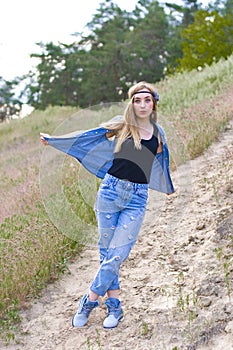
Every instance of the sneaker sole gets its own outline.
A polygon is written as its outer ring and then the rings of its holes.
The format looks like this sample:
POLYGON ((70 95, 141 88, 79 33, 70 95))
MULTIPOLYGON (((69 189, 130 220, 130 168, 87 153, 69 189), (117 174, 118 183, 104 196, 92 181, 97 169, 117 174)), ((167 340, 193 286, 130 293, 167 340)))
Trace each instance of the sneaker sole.
POLYGON ((87 325, 87 321, 84 325, 80 326, 74 325, 74 316, 72 319, 72 327, 75 328, 82 328, 86 326, 87 325))
POLYGON ((104 329, 113 329, 117 327, 120 321, 121 323, 124 319, 124 316, 122 316, 118 321, 117 325, 112 327, 107 327, 103 326, 104 329))

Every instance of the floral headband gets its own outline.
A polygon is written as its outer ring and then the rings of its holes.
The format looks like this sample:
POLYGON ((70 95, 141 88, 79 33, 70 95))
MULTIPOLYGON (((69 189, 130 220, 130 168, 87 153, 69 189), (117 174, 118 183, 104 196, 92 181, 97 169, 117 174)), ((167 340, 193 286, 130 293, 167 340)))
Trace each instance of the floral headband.
POLYGON ((160 101, 159 100, 159 96, 157 92, 156 91, 152 93, 153 92, 147 91, 141 90, 143 91, 138 91, 133 94, 132 97, 136 94, 141 93, 150 93, 152 95, 156 102, 160 101))

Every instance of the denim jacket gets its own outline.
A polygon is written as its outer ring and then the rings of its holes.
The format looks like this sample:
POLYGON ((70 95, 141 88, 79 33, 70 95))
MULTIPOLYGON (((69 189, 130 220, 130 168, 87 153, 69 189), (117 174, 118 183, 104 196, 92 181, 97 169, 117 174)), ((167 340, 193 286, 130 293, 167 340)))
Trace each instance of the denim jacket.
MULTIPOLYGON (((42 134, 51 146, 75 158, 91 173, 100 178, 103 178, 112 164, 114 156, 115 141, 107 138, 106 133, 112 131, 103 127, 97 127, 97 128, 61 136, 50 136, 42 134)), ((169 161, 169 153, 166 141, 166 137, 164 131, 161 126, 156 123, 161 138, 163 150, 162 152, 157 154, 153 162, 149 185, 149 188, 168 194, 174 193, 174 189, 170 174, 169 161)))

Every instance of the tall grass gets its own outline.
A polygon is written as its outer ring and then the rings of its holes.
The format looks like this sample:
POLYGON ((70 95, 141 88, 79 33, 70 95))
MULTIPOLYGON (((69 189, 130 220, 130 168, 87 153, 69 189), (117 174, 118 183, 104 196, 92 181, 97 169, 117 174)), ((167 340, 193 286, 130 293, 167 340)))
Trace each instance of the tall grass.
MULTIPOLYGON (((178 165, 188 158, 194 158, 202 154, 204 150, 208 148, 213 141, 217 140, 219 133, 226 128, 226 126, 231 118, 233 113, 229 96, 232 92, 233 80, 233 55, 227 60, 221 60, 217 63, 211 66, 207 66, 201 71, 194 70, 188 73, 180 73, 174 76, 168 78, 158 84, 158 89, 160 93, 161 97, 159 108, 161 116, 162 122, 164 122, 170 144, 174 146, 178 140, 185 150, 183 150, 184 156, 175 161, 178 165)), ((174 150, 173 154, 178 153, 174 150)))
MULTIPOLYGON (((112 104, 103 108, 89 109, 80 113, 77 119, 68 119, 78 111, 73 108, 57 107, 49 108, 45 111, 35 111, 31 116, 24 119, 0 125, 0 145, 1 197, 6 199, 2 205, 0 233, 0 322, 6 340, 10 340, 14 334, 13 330, 19 319, 18 311, 39 294, 48 282, 57 278, 67 268, 67 262, 80 252, 83 247, 81 241, 70 238, 59 231, 51 222, 42 202, 39 184, 40 163, 43 149, 39 141, 39 132, 53 133, 57 126, 65 122, 61 129, 67 133, 75 129, 85 129, 93 127, 117 114, 122 114, 122 106, 112 104)), ((233 89, 233 55, 226 61, 222 61, 210 67, 206 67, 202 72, 194 72, 180 74, 169 78, 157 85, 161 97, 159 122, 165 127, 172 150, 174 164, 179 164, 186 160, 186 154, 193 158, 202 153, 218 136, 220 131, 224 129, 231 118, 233 108, 228 96, 233 89)), ((92 208, 84 203, 82 194, 74 179, 74 169, 66 159, 63 181, 64 191, 67 200, 78 217, 94 226, 95 220, 92 208)), ((86 191, 92 192, 92 187, 88 188, 88 179, 86 179, 86 191)), ((82 227, 77 227, 80 236, 82 234, 82 227)))
POLYGON ((226 60, 222 59, 217 63, 211 66, 207 66, 201 71, 194 70, 188 73, 186 72, 177 74, 174 76, 166 78, 166 79, 158 84, 158 88, 162 96, 160 106, 164 114, 168 116, 180 113, 185 109, 187 109, 193 106, 197 106, 207 99, 212 99, 217 103, 228 87, 233 85, 233 54, 226 60))

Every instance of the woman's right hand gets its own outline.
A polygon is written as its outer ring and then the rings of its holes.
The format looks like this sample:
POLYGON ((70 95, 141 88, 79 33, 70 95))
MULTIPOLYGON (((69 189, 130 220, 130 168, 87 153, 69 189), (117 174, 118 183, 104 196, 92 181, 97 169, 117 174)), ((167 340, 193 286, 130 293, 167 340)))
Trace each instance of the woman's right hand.
POLYGON ((47 140, 46 141, 45 137, 50 137, 50 135, 42 133, 40 133, 40 140, 43 144, 47 146, 49 144, 47 140))

